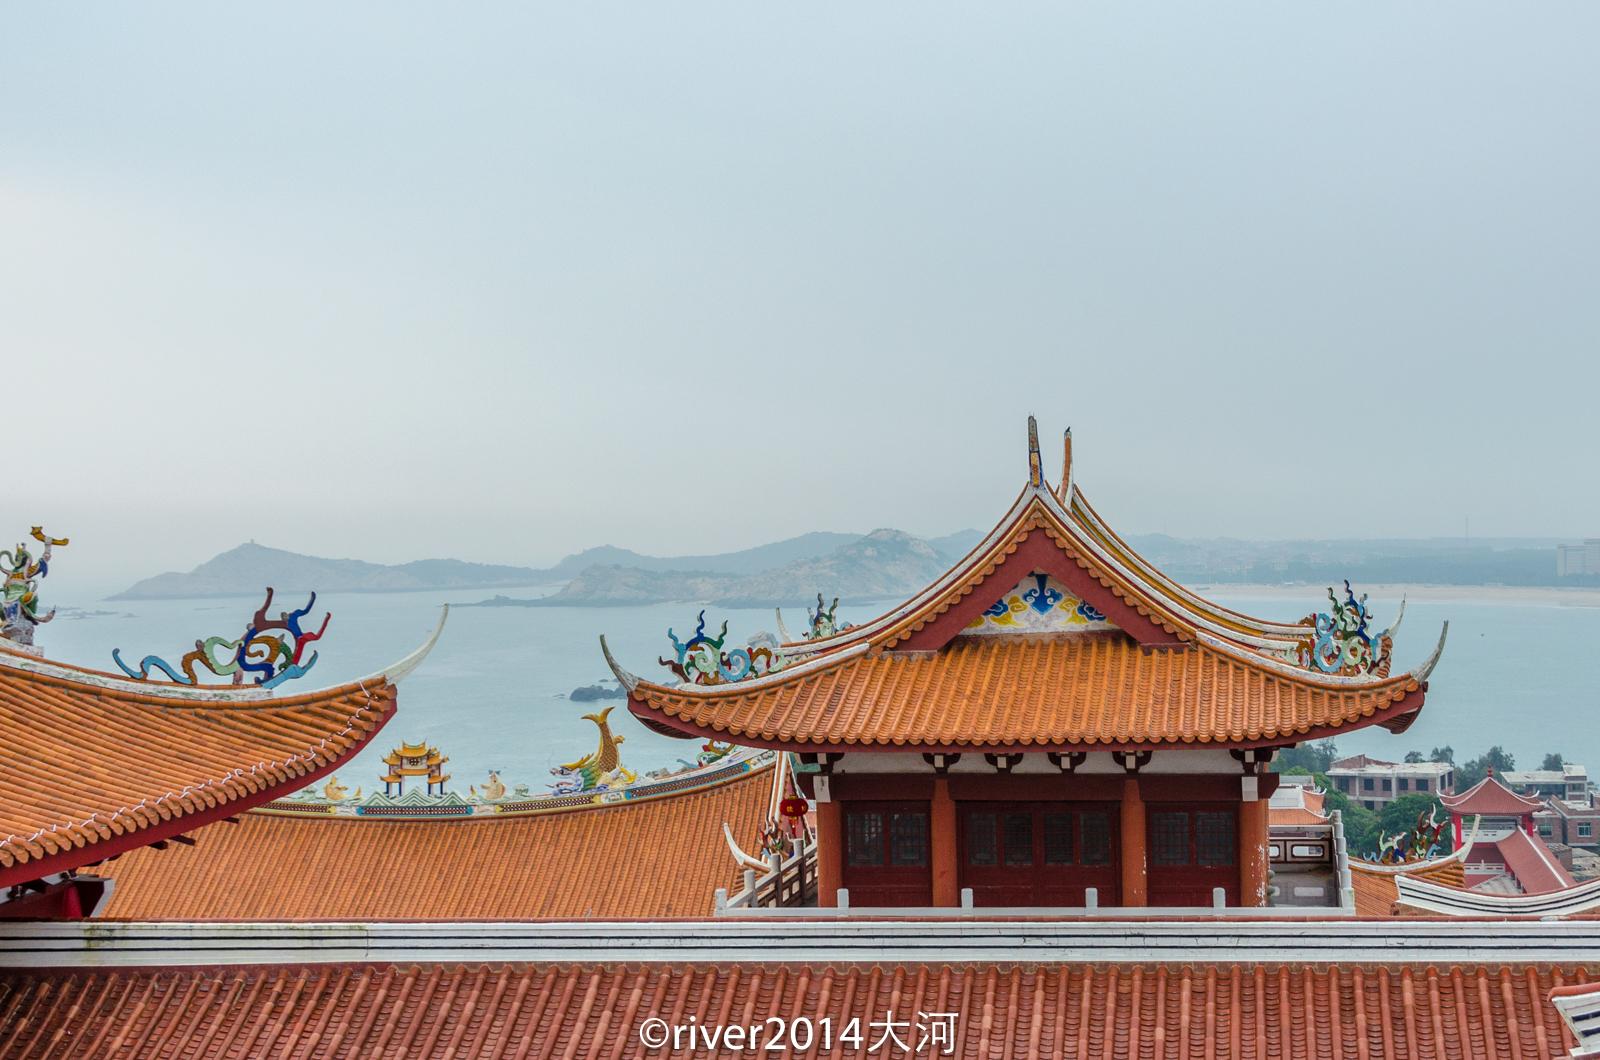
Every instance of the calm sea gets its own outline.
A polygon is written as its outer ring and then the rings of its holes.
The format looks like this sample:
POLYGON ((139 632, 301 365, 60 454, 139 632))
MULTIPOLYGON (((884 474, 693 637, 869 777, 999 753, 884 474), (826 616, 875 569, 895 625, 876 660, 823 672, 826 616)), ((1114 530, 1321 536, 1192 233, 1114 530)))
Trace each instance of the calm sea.
MULTIPOLYGON (((569 691, 609 676, 597 640, 604 631, 621 663, 643 676, 666 676, 656 659, 669 651, 668 625, 684 636, 694 628, 694 606, 656 605, 633 608, 455 608, 436 651, 402 686, 399 715, 340 776, 344 784, 369 786, 380 773, 380 755, 402 740, 435 744, 450 756, 455 789, 479 782, 494 768, 507 782, 544 790, 552 767, 595 749, 595 728, 580 716, 606 704, 570 702, 569 691)), ((1398 664, 1409 667, 1430 652, 1442 620, 1451 620, 1451 635, 1420 720, 1403 736, 1372 728, 1339 739, 1340 749, 1398 759, 1408 750, 1452 744, 1459 760, 1498 742, 1529 768, 1550 750, 1600 771, 1600 681, 1594 659, 1600 644, 1600 608, 1527 599, 1486 589, 1483 601, 1411 599, 1399 639, 1398 664)), ((112 671, 110 651, 119 646, 125 659, 155 653, 174 661, 200 636, 237 635, 259 600, 83 602, 82 607, 115 613, 62 617, 40 630, 40 643, 51 658, 112 671)), ((308 690, 370 673, 405 655, 429 633, 441 603, 482 598, 480 593, 457 591, 382 595, 323 595, 318 602, 334 614, 316 669, 287 690, 308 690)), ((624 763, 639 772, 693 758, 699 744, 649 733, 615 700, 614 729, 625 735, 624 763)), ((1294 620, 1319 607, 1317 590, 1239 596, 1220 589, 1208 593, 1227 605, 1261 617, 1294 620)), ((714 613, 715 624, 728 619, 730 645, 775 626, 771 610, 725 609, 714 613)), ((1381 626, 1391 620, 1399 598, 1375 597, 1370 602, 1381 626)), ((791 631, 804 625, 804 603, 783 609, 791 631)), ((841 618, 864 620, 878 613, 869 607, 841 608, 841 618)), ((539 590, 507 590, 510 595, 540 596, 539 590)))

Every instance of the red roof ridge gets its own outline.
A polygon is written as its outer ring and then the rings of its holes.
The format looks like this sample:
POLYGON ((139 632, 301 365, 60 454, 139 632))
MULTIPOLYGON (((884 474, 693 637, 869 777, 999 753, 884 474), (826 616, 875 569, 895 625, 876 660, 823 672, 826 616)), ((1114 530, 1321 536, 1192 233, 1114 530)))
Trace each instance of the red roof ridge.
POLYGON ((1491 772, 1465 792, 1440 796, 1441 803, 1453 813, 1470 813, 1491 816, 1511 814, 1519 815, 1540 809, 1544 803, 1540 798, 1518 794, 1491 772))

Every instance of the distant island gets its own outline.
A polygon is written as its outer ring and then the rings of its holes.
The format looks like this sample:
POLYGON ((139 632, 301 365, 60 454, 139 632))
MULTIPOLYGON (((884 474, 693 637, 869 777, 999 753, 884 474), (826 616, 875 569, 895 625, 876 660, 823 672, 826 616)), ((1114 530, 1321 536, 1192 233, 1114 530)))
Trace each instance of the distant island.
MULTIPOLYGON (((926 540, 892 528, 867 534, 815 532, 731 553, 657 557, 605 544, 576 553, 547 568, 482 564, 453 559, 430 559, 395 565, 308 556, 249 543, 223 553, 186 573, 167 573, 144 579, 110 600, 142 600, 256 595, 268 584, 286 592, 309 590, 370 593, 436 590, 547 589, 543 596, 500 593, 464 607, 630 606, 675 601, 701 601, 722 606, 769 606, 811 599, 819 592, 853 601, 903 597, 925 586, 979 542, 983 535, 972 529, 926 540)), ((1556 576, 1555 538, 1250 541, 1223 538, 1199 540, 1137 534, 1130 544, 1173 578, 1187 584, 1243 584, 1334 585, 1347 577, 1356 584, 1600 588, 1600 575, 1556 576)))
POLYGON ((393 566, 356 560, 313 557, 251 543, 226 551, 186 573, 165 573, 141 580, 109 600, 151 600, 259 595, 267 585, 287 593, 307 591, 377 593, 448 589, 479 589, 536 585, 550 580, 535 569, 465 562, 453 559, 428 559, 393 566))
POLYGON ((975 530, 926 541, 896 529, 882 529, 850 539, 824 554, 800 558, 770 569, 741 573, 703 569, 652 569, 614 563, 583 568, 556 594, 534 598, 516 598, 500 595, 472 606, 506 607, 625 606, 674 601, 703 601, 723 607, 771 606, 811 598, 819 591, 851 602, 907 595, 934 580, 981 538, 975 530))
MULTIPOLYGON (((777 542, 728 553, 658 558, 605 544, 567 557, 548 569, 475 563, 454 559, 430 559, 395 565, 311 556, 249 542, 218 555, 187 572, 170 572, 143 579, 109 600, 183 599, 258 595, 268 584, 283 592, 305 591, 375 593, 460 589, 520 588, 561 585, 586 578, 603 584, 608 577, 594 572, 622 568, 646 577, 659 576, 665 583, 683 584, 683 571, 693 571, 726 584, 798 563, 822 561, 840 549, 866 541, 862 534, 814 532, 777 542)), ((933 540, 927 547, 964 550, 978 539, 977 531, 966 531, 933 540)), ((619 585, 608 591, 593 589, 596 598, 609 595, 617 604, 697 597, 664 597, 628 598, 626 588, 619 585)), ((575 594, 568 593, 564 603, 576 603, 575 594)))

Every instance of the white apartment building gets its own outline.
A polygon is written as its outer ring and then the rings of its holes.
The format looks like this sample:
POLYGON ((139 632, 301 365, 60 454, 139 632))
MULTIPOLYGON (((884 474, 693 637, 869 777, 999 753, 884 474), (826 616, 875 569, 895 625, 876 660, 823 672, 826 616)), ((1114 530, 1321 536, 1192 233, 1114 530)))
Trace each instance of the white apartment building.
POLYGON ((1440 794, 1452 791, 1455 767, 1445 762, 1397 763, 1375 759, 1364 754, 1336 761, 1326 772, 1330 783, 1354 803, 1370 810, 1378 810, 1395 799, 1410 794, 1440 794))

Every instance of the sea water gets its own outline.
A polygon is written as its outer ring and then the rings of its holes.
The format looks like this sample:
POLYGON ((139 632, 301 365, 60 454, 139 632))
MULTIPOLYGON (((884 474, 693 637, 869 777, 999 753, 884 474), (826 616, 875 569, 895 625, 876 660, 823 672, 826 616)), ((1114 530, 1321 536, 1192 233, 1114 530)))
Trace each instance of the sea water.
MULTIPOLYGON (((398 715, 339 775, 342 784, 371 790, 382 770, 381 756, 402 741, 435 745, 450 758, 451 790, 464 791, 497 770, 507 785, 526 784, 537 793, 553 780, 550 770, 596 749, 596 727, 581 717, 613 704, 612 729, 624 737, 623 763, 639 773, 693 759, 702 742, 655 735, 631 717, 620 699, 579 703, 565 698, 574 688, 610 678, 597 639, 604 632, 619 663, 643 677, 671 680, 657 658, 672 655, 668 626, 685 640, 694 630, 698 605, 660 604, 635 607, 456 607, 434 652, 401 686, 398 715)), ((1458 763, 1498 743, 1524 768, 1536 768, 1544 754, 1555 751, 1600 773, 1600 681, 1594 659, 1600 644, 1600 608, 1491 588, 1472 599, 1410 599, 1396 648, 1396 668, 1414 667, 1433 649, 1442 621, 1451 621, 1450 637, 1419 720, 1401 736, 1373 727, 1338 737, 1339 750, 1399 760, 1408 751, 1453 745, 1458 763)), ((101 602, 86 600, 37 632, 39 644, 53 659, 113 671, 112 648, 131 661, 153 652, 175 663, 200 637, 239 636, 260 599, 227 599, 101 602)), ((288 695, 366 676, 403 657, 424 640, 437 620, 441 603, 480 599, 479 591, 322 595, 308 621, 315 626, 324 608, 334 615, 311 674, 282 688, 288 695)), ((1237 593, 1217 586, 1206 595, 1246 613, 1289 622, 1326 607, 1326 597, 1313 587, 1237 593)), ((708 609, 712 633, 727 619, 729 645, 741 645, 757 631, 777 631, 772 609, 708 609)), ((1399 591, 1369 600, 1379 626, 1390 622, 1399 603, 1399 591)), ((799 600, 783 611, 791 632, 804 628, 805 604, 799 600)), ((877 616, 881 608, 840 606, 840 618, 861 621, 877 616)), ((272 610, 299 605, 281 594, 272 610)), ((507 590, 509 595, 539 596, 541 589, 507 590)))

